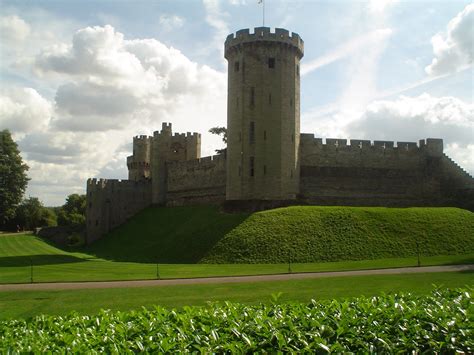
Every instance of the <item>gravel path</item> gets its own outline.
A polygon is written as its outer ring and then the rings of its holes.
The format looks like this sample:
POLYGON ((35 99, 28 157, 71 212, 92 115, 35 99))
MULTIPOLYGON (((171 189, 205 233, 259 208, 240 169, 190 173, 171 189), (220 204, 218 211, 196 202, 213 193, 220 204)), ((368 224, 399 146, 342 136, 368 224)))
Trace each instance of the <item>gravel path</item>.
POLYGON ((402 274, 425 273, 448 272, 474 271, 474 264, 469 265, 432 266, 424 267, 419 267, 397 268, 366 270, 326 272, 301 273, 266 275, 246 276, 213 277, 181 279, 147 280, 113 281, 87 282, 71 282, 49 283, 17 284, 6 284, 0 285, 0 291, 27 291, 81 289, 101 289, 108 288, 141 287, 177 285, 208 284, 255 282, 307 279, 364 275, 383 275, 402 274))

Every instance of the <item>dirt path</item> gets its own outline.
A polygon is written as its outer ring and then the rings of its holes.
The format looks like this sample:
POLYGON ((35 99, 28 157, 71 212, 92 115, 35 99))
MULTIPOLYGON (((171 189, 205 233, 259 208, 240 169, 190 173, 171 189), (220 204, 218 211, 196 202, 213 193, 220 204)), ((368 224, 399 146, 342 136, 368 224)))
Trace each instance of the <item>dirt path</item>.
POLYGON ((462 265, 440 266, 417 267, 365 270, 328 272, 300 273, 267 275, 245 276, 214 277, 183 279, 147 280, 113 281, 87 282, 71 282, 49 283, 17 284, 8 284, 0 285, 0 291, 27 291, 79 289, 93 289, 135 287, 165 286, 170 285, 214 284, 225 283, 259 282, 268 281, 307 279, 364 275, 383 275, 402 274, 425 273, 448 272, 474 271, 474 264, 472 265, 462 265))

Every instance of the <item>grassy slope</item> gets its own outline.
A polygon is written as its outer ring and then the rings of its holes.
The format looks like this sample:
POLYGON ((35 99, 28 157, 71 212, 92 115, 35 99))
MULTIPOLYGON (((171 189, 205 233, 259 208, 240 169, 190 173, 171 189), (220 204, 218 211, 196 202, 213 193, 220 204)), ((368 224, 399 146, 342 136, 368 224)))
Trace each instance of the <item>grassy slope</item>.
POLYGON ((127 310, 160 305, 167 307, 180 307, 188 305, 203 305, 209 301, 235 301, 249 303, 270 302, 272 295, 281 292, 280 302, 295 301, 307 302, 312 299, 324 299, 343 298, 364 295, 370 296, 382 293, 405 291, 420 294, 430 293, 434 284, 452 288, 468 286, 474 287, 474 273, 436 273, 431 274, 379 275, 299 280, 213 285, 187 285, 156 287, 53 291, 18 291, 0 292, 0 319, 19 318, 26 318, 41 314, 52 314, 61 315, 66 314, 74 310, 82 314, 92 314, 101 309, 127 310))
MULTIPOLYGON (((31 281, 31 263, 33 263, 33 282, 120 280, 149 279, 156 279, 156 263, 144 263, 111 261, 98 258, 82 253, 69 253, 48 244, 42 240, 32 235, 0 236, 0 283, 27 283, 31 281)), ((288 263, 283 264, 159 264, 159 273, 161 278, 175 278, 267 274, 284 273, 288 272, 288 263)), ((417 257, 353 261, 314 263, 291 263, 291 272, 307 272, 353 270, 413 266, 417 265, 417 257)), ((474 263, 474 253, 458 255, 421 257, 422 266, 435 265, 462 264, 474 263)))
POLYGON ((449 255, 474 253, 474 214, 468 211, 454 208, 366 208, 301 206, 277 209, 251 214, 224 214, 211 207, 149 208, 86 250, 102 258, 126 261, 138 261, 168 263, 285 263, 291 258, 292 262, 318 262, 373 259, 416 256, 418 240, 422 255, 449 255))
POLYGON ((416 265, 416 239, 420 240, 421 258, 422 265, 436 265, 460 263, 474 263, 474 245, 472 233, 474 229, 474 214, 460 209, 394 209, 372 208, 303 207, 279 209, 248 215, 232 215, 218 213, 216 209, 209 207, 170 208, 148 208, 130 221, 90 247, 72 252, 61 250, 33 236, 19 235, 0 236, 0 283, 30 282, 30 262, 34 264, 33 277, 35 282, 58 281, 149 279, 156 278, 156 261, 160 262, 159 269, 161 278, 170 278, 281 273, 288 272, 288 256, 292 256, 292 272, 345 270, 409 266, 416 265), (185 264, 199 262, 281 262, 274 264, 185 264), (332 259, 365 259, 372 260, 325 262, 332 259), (312 258, 323 263, 294 263, 298 260, 305 261, 312 258), (289 246, 293 247, 290 254, 289 246))

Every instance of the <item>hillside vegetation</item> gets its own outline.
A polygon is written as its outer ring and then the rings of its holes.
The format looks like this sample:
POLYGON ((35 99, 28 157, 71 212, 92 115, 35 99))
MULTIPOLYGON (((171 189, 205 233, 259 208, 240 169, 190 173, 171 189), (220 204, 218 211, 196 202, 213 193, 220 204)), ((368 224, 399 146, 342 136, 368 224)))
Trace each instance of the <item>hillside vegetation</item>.
POLYGON ((183 207, 169 208, 149 207, 102 239, 82 251, 110 260, 170 263, 283 263, 290 261, 299 263, 405 257, 416 256, 418 248, 422 256, 465 254, 474 253, 474 213, 456 208, 375 208, 295 206, 248 214, 225 214, 212 207, 183 207))

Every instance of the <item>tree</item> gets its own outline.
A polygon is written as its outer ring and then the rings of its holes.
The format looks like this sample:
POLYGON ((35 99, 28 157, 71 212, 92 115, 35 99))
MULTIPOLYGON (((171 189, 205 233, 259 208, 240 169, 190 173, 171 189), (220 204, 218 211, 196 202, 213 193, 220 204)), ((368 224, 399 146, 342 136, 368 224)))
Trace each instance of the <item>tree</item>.
POLYGON ((39 199, 35 197, 30 197, 24 200, 17 208, 15 222, 20 226, 29 230, 39 227, 52 226, 56 224, 56 216, 52 210, 45 207, 43 205, 39 199))
POLYGON ((15 217, 16 209, 21 201, 27 186, 28 180, 27 174, 28 166, 24 164, 19 152, 17 144, 12 139, 11 134, 8 130, 0 131, 0 224, 4 225, 9 220, 15 217))
POLYGON ((66 202, 61 208, 58 213, 58 224, 64 226, 81 225, 85 224, 86 202, 86 195, 72 194, 67 197, 66 202))
MULTIPOLYGON (((221 136, 224 143, 227 144, 227 128, 225 127, 214 127, 209 130, 210 133, 215 134, 221 136)), ((216 153, 221 154, 225 154, 226 150, 226 148, 222 149, 215 149, 216 153)))

